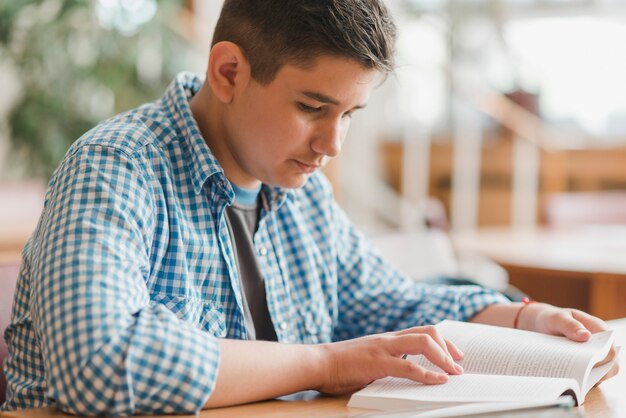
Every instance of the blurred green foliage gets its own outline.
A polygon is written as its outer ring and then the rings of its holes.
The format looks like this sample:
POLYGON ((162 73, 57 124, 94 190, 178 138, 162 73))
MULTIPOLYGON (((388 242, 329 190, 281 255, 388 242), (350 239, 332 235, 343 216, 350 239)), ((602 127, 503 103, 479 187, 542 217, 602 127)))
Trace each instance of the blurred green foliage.
POLYGON ((165 87, 179 70, 183 69, 191 48, 165 23, 177 18, 182 2, 147 0, 132 1, 45 0, 0 1, 0 61, 13 66, 19 82, 20 93, 8 119, 12 152, 24 160, 30 177, 49 177, 73 141, 105 118, 161 96, 165 87), (140 2, 149 9, 129 9, 123 16, 123 6, 137 6, 140 2), (103 21, 102 4, 107 4, 109 22, 103 21), (137 25, 140 12, 147 21, 137 25), (117 4, 119 10, 110 8, 117 4))

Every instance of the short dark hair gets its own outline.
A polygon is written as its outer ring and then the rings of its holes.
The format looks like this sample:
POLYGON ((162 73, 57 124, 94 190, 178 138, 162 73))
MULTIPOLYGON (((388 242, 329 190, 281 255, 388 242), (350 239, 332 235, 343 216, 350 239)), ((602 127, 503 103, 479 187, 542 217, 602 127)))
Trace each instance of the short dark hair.
POLYGON ((250 64, 252 77, 261 84, 269 84, 283 65, 292 64, 305 68, 321 55, 331 55, 352 59, 369 69, 375 69, 386 75, 393 71, 396 34, 396 27, 386 7, 381 0, 225 0, 213 37, 212 46, 221 41, 229 41, 239 45, 250 64))

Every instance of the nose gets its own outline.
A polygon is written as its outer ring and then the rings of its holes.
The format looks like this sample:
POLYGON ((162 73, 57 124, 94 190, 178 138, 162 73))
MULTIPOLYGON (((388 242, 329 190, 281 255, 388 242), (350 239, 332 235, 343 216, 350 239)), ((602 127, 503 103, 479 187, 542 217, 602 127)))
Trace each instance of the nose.
POLYGON ((314 152, 333 158, 339 155, 346 132, 346 128, 342 119, 327 123, 325 127, 317 134, 312 142, 311 147, 314 152))

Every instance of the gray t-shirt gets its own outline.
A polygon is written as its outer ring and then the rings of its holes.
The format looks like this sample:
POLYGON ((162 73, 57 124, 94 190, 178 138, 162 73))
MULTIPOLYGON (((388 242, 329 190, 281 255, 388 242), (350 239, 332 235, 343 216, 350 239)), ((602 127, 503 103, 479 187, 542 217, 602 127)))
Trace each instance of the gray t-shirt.
POLYGON ((277 337, 268 308, 264 281, 256 258, 253 240, 258 224, 260 209, 260 189, 256 190, 241 189, 232 184, 235 194, 235 201, 232 206, 226 207, 226 217, 238 267, 239 275, 243 291, 244 320, 250 339, 273 341, 277 341, 277 337))

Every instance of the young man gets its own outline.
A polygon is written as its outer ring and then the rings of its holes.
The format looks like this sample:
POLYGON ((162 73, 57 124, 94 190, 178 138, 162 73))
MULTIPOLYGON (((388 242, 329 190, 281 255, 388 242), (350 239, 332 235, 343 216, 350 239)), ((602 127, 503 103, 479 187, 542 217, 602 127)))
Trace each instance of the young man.
POLYGON ((11 322, 6 334, 10 352, 6 367, 9 386, 6 410, 54 404, 65 412, 87 415, 191 413, 200 409, 261 400, 309 388, 332 394, 351 392, 389 374, 432 384, 445 383, 449 374, 463 373, 456 362, 463 354, 428 325, 449 318, 510 326, 517 321, 520 328, 563 335, 580 342, 605 327, 602 321, 581 312, 537 304, 525 306, 507 302, 502 295, 476 287, 434 287, 408 281, 382 260, 366 239, 356 231, 332 199, 329 185, 317 169, 339 153, 353 112, 366 105, 371 90, 391 71, 395 28, 381 0, 226 0, 215 33, 205 81, 188 73, 178 76, 160 100, 103 122, 74 144, 51 179, 41 220, 25 251, 11 322), (422 353, 442 369, 440 373, 427 371, 401 358, 405 354, 422 353))

